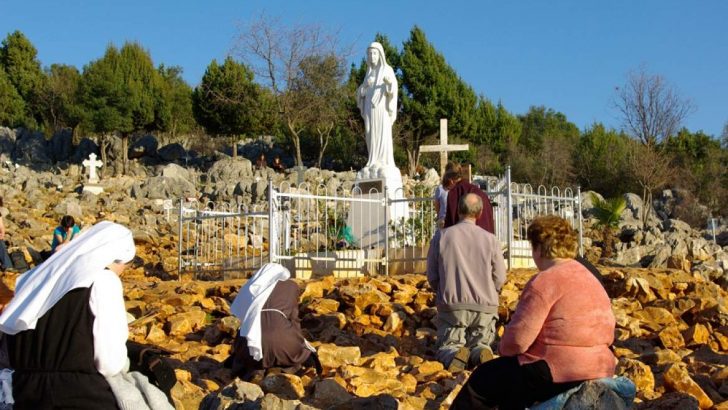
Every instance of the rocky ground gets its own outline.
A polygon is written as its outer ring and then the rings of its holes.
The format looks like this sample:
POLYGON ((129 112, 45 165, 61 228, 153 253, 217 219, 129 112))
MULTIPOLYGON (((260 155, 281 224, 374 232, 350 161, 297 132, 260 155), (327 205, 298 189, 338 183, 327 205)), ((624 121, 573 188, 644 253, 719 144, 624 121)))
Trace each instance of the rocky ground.
MULTIPOLYGON (((124 276, 127 310, 138 319, 131 326, 131 340, 160 346, 171 352, 168 360, 176 370, 178 381, 173 393, 177 409, 217 409, 238 408, 233 404, 248 403, 244 408, 399 408, 426 409, 446 408, 468 376, 468 372, 452 375, 433 359, 435 342, 433 294, 422 275, 321 280, 301 282, 300 310, 303 328, 319 352, 325 373, 318 377, 311 368, 290 374, 274 369, 250 384, 235 380, 222 363, 228 356, 238 320, 230 315, 229 307, 243 281, 199 282, 185 278, 165 281, 146 275, 141 265, 124 276)), ((638 408, 728 408, 728 293, 716 284, 677 270, 635 269, 600 267, 617 319, 615 351, 619 359, 618 373, 630 377, 638 387, 638 408)), ((515 307, 522 288, 535 270, 513 270, 501 296, 499 335, 515 307)), ((6 275, 3 280, 10 283, 12 276, 6 275)))
MULTIPOLYGON (((229 305, 243 281, 214 282, 174 281, 150 281, 139 270, 125 278, 128 311, 138 317, 146 317, 134 324, 132 335, 133 340, 159 345, 175 353, 169 357, 176 368, 179 383, 174 392, 178 408, 228 409, 234 403, 257 400, 264 408, 434 408, 447 407, 469 373, 452 375, 433 359, 435 341, 433 295, 422 275, 335 280, 331 277, 301 284, 300 308, 303 328, 318 350, 325 370, 320 377, 308 368, 291 375, 274 370, 251 384, 233 380, 222 364, 228 353, 238 321, 229 313, 229 305)), ((630 377, 638 387, 638 408, 728 408, 728 293, 715 284, 676 270, 617 269, 601 267, 617 320, 615 351, 619 360, 618 373, 630 377)), ((517 270, 510 273, 501 297, 499 332, 515 308, 522 288, 535 270, 517 270)))

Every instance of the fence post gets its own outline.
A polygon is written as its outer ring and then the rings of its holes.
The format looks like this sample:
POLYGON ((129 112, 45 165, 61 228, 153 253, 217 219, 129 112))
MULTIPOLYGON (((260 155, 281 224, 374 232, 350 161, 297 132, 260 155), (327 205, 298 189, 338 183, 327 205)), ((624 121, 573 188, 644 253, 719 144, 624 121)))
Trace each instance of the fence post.
POLYGON ((180 198, 179 206, 178 221, 178 276, 178 280, 181 281, 182 264, 182 252, 183 230, 183 208, 184 198, 180 198))
POLYGON ((274 197, 275 193, 274 194, 273 183, 272 178, 269 177, 268 182, 269 213, 268 230, 269 228, 269 263, 276 263, 275 250, 277 240, 274 240, 273 236, 278 234, 274 231, 274 224, 278 221, 274 221, 275 215, 274 209, 276 201, 274 197))
POLYGON ((391 206, 390 199, 388 193, 388 188, 385 184, 384 189, 384 198, 382 204, 384 207, 384 218, 385 236, 384 263, 385 271, 385 275, 388 276, 389 260, 389 213, 391 206))
POLYGON ((581 209, 581 193, 580 186, 577 186, 577 194, 575 199, 577 215, 579 235, 579 255, 583 257, 584 256, 583 241, 583 221, 581 209))
POLYGON ((507 207, 507 238, 508 260, 508 270, 511 270, 513 257, 512 253, 513 247, 513 212, 512 203, 511 180, 511 168, 509 164, 506 169, 506 173, 507 207))

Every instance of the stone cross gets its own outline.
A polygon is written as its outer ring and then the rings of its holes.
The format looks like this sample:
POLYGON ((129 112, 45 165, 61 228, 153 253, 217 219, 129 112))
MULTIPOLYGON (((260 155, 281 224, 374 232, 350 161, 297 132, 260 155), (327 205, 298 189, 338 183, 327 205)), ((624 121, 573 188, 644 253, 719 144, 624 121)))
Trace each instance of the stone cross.
POLYGON ((440 177, 444 174, 446 165, 448 161, 448 152, 455 151, 464 151, 469 149, 469 144, 448 144, 447 125, 447 119, 440 119, 440 145, 422 145, 419 149, 420 152, 440 152, 440 177))
POLYGON ((96 172, 96 168, 102 166, 104 162, 95 160, 97 157, 95 153, 91 153, 89 156, 89 159, 82 161, 83 166, 88 169, 88 182, 94 184, 99 182, 98 176, 96 172))

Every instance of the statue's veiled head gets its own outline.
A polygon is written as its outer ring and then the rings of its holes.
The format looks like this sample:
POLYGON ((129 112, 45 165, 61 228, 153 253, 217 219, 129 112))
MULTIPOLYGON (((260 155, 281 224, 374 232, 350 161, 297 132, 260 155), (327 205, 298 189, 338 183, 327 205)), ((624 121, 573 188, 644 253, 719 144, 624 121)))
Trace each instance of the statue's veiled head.
POLYGON ((370 67, 380 67, 386 65, 386 61, 384 52, 383 47, 379 42, 374 42, 369 45, 367 52, 367 61, 370 67))

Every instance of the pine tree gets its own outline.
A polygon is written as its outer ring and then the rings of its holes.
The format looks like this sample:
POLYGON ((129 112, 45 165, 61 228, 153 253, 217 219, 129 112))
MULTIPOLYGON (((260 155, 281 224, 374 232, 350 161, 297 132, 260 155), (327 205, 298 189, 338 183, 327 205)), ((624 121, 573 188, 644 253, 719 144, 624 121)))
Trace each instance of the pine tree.
MULTIPOLYGON (((218 136, 231 137, 234 141, 241 135, 258 131, 264 115, 261 99, 261 91, 259 86, 253 82, 254 75, 250 69, 228 57, 221 66, 214 59, 208 66, 200 84, 192 93, 192 106, 195 119, 208 133, 218 136)), ((237 157, 237 143, 233 142, 233 156, 237 157)))
POLYGON ((18 127, 24 124, 26 110, 24 101, 8 78, 4 69, 0 65, 0 126, 18 127))
POLYGON ((37 58, 37 50, 25 35, 16 30, 4 39, 0 48, 0 64, 4 69, 8 79, 25 103, 25 116, 24 125, 29 128, 35 128, 42 120, 42 116, 38 101, 38 96, 44 86, 44 77, 40 63, 37 58))

